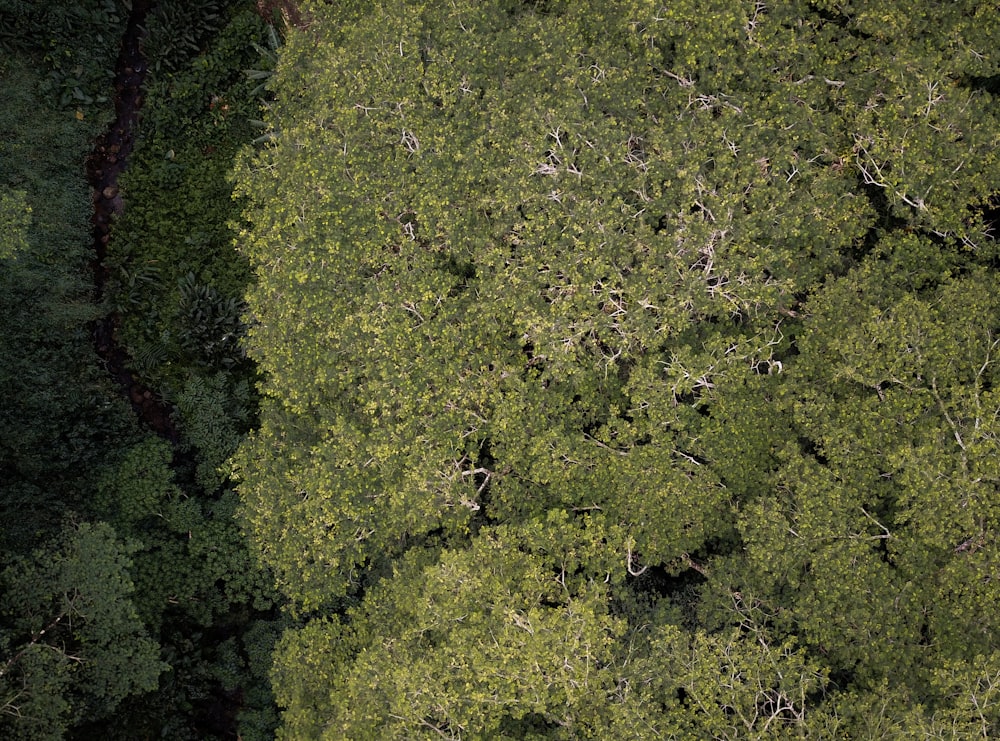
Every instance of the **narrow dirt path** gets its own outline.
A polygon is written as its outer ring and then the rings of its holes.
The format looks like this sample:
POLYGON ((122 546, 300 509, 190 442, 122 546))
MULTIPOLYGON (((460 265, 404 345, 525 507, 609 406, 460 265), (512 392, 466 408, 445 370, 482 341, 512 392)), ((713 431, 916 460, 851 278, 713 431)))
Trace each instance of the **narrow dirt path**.
MULTIPOLYGON (((146 65, 141 48, 143 22, 152 5, 152 0, 133 0, 132 9, 123 38, 114 80, 115 102, 115 117, 105 132, 98 139, 87 163, 87 175, 94 194, 94 213, 92 219, 94 243, 93 272, 95 301, 100 303, 105 297, 109 273, 106 261, 112 223, 125 207, 118 186, 118 177, 125 169, 133 146, 143 99, 143 84, 146 74, 146 65)), ((95 349, 106 364, 109 372, 127 395, 136 413, 151 430, 175 443, 180 439, 171 416, 172 409, 130 373, 128 353, 116 341, 121 318, 113 313, 95 322, 93 330, 95 349)))

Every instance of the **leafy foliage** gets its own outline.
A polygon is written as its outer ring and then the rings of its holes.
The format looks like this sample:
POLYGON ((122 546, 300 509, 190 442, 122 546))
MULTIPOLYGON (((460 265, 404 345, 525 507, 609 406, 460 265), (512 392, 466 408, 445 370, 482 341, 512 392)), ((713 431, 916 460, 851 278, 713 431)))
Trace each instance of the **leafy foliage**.
MULTIPOLYGON (((5 524, 0 541, 0 562, 5 566, 1 656, 4 738, 137 737, 207 738, 230 732, 244 691, 249 723, 265 738, 274 715, 261 655, 267 645, 266 630, 245 643, 241 635, 274 605, 267 577, 253 566, 233 514, 236 498, 225 490, 219 470, 252 417, 251 369, 236 347, 241 305, 237 298, 248 271, 217 256, 218 279, 201 271, 201 262, 169 262, 170 271, 140 257, 123 275, 125 290, 114 301, 135 310, 165 278, 173 293, 162 326, 145 338, 137 365, 179 381, 172 392, 187 422, 178 451, 161 439, 141 436, 126 403, 94 353, 90 322, 109 310, 93 303, 91 207, 82 164, 97 132, 100 97, 67 112, 41 76, 47 69, 29 33, 0 68, 8 104, 0 114, 2 139, 0 299, 4 317, 0 369, 3 413, 0 417, 0 483, 5 524), (188 285, 181 279, 194 271, 199 277, 188 285), (213 287, 225 285, 225 298, 213 287)), ((223 67, 242 54, 256 60, 253 44, 262 35, 253 15, 226 11, 224 21, 236 20, 212 64, 196 63, 210 85, 243 74, 223 67)), ((190 126, 223 138, 242 130, 248 142, 254 131, 242 116, 258 105, 249 80, 233 127, 206 103, 190 126)), ((217 206, 229 204, 228 161, 222 156, 201 172, 212 175, 204 190, 217 206)), ((116 51, 121 28, 98 19, 102 50, 87 60, 87 73, 104 73, 103 62, 116 51)), ((230 208, 203 208, 204 226, 228 250, 230 208)), ((82 54, 97 35, 93 27, 75 24, 53 44, 68 44, 67 55, 82 54)), ((13 27, 41 15, 75 17, 91 4, 26 8, 13 27)), ((203 235, 194 230, 189 250, 202 258, 203 235)), ((128 168, 141 179, 141 160, 128 168)), ((188 84, 199 75, 188 69, 188 84)))
POLYGON ((146 21, 146 37, 144 41, 144 53, 154 74, 164 73, 168 75, 182 70, 192 58, 205 51, 213 39, 224 27, 226 20, 225 3, 218 0, 200 0, 196 2, 173 0, 155 3, 146 21))
POLYGON ((235 451, 242 438, 242 430, 248 427, 251 421, 249 412, 253 406, 253 394, 245 380, 234 381, 232 377, 220 372, 207 380, 196 376, 190 380, 177 400, 178 414, 187 422, 183 433, 191 449, 197 452, 199 459, 196 476, 197 483, 207 494, 217 491, 222 487, 227 475, 229 458, 235 451))
POLYGON ((3 224, 3 241, 0 245, 0 259, 9 259, 14 258, 27 247, 27 230, 31 223, 30 208, 26 201, 26 194, 22 191, 14 191, 7 188, 0 195, 0 224, 3 224))
POLYGON ((0 499, 5 525, 0 538, 3 547, 26 552, 58 530, 66 510, 84 508, 90 473, 114 444, 131 441, 135 433, 124 405, 114 395, 92 352, 87 323, 99 314, 92 302, 87 260, 89 202, 80 164, 94 130, 91 122, 81 122, 48 99, 37 99, 38 73, 22 55, 8 59, 2 78, 8 104, 0 112, 0 131, 5 144, 0 150, 0 169, 4 173, 0 193, 4 259, 0 260, 0 309, 3 325, 0 335, 0 459, 0 499))
POLYGON ((398 736, 484 738, 888 736, 961 729, 989 735, 997 724, 986 663, 997 650, 993 611, 994 476, 995 241, 984 218, 998 173, 995 100, 980 81, 997 73, 996 22, 988 3, 892 3, 881 10, 841 3, 495 2, 310 4, 308 25, 289 37, 270 85, 269 145, 239 163, 237 192, 250 202, 241 244, 258 277, 249 297, 249 353, 264 372, 261 424, 234 457, 249 533, 303 622, 280 643, 274 676, 287 738, 398 736), (985 708, 976 727, 961 682, 985 708))
POLYGON ((34 59, 42 73, 34 92, 48 102, 75 109, 83 115, 105 116, 118 40, 121 36, 127 14, 116 0, 91 0, 36 3, 29 0, 3 0, 0 4, 0 48, 9 55, 25 54, 34 59))
POLYGON ((121 341, 129 349, 135 370, 172 405, 180 439, 175 448, 156 440, 128 449, 103 472, 100 497, 105 515, 139 544, 133 574, 143 596, 138 606, 145 621, 157 632, 171 670, 152 695, 123 704, 120 727, 95 727, 93 733, 118 738, 163 734, 177 739, 225 737, 239 725, 243 737, 272 735, 274 723, 273 701, 259 653, 243 635, 264 632, 277 598, 268 575, 253 562, 234 516, 236 497, 227 487, 225 462, 254 418, 253 368, 237 343, 243 332, 241 294, 250 275, 244 262, 234 254, 228 222, 238 214, 227 175, 234 150, 257 135, 249 119, 258 117, 259 95, 242 69, 258 65, 258 46, 267 31, 246 3, 217 4, 162 3, 151 14, 146 49, 152 69, 138 142, 121 183, 127 208, 115 227, 108 254, 114 277, 108 286, 121 321, 121 341))
MULTIPOLYGON (((254 46, 265 41, 264 25, 251 11, 235 6, 210 23, 223 26, 210 46, 171 73, 154 75, 148 90, 142 128, 127 174, 122 179, 122 191, 130 206, 116 225, 108 256, 117 277, 110 286, 123 322, 122 339, 142 369, 146 379, 168 397, 178 396, 191 374, 210 376, 216 369, 236 370, 246 379, 250 373, 236 342, 242 333, 241 294, 250 277, 246 263, 234 254, 229 224, 240 212, 232 200, 228 172, 234 151, 258 135, 249 120, 258 118, 259 100, 243 70, 259 62, 254 46)), ((180 12, 180 5, 167 3, 158 13, 180 12)), ((171 57, 178 65, 184 57, 180 54, 171 57)))
POLYGON ((14 560, 2 573, 3 588, 0 611, 4 625, 3 662, 0 666, 0 690, 4 699, 0 721, 11 735, 21 738, 61 738, 71 724, 108 716, 128 694, 152 689, 165 665, 158 660, 158 644, 148 637, 130 599, 134 590, 128 571, 131 548, 119 543, 111 526, 83 524, 68 528, 60 542, 47 545, 30 556, 14 560))

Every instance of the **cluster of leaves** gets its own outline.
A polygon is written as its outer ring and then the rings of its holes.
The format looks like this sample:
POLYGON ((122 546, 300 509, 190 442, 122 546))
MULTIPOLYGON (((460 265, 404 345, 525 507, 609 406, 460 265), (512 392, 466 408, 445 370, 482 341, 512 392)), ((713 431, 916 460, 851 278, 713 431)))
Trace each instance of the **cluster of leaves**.
POLYGON ((122 177, 122 191, 130 206, 117 224, 108 255, 116 278, 110 287, 123 323, 122 339, 147 381, 174 399, 193 374, 209 375, 219 368, 233 370, 238 383, 250 372, 237 343, 242 331, 242 293, 251 275, 244 260, 234 253, 229 225, 239 215, 239 206, 232 201, 228 174, 235 151, 258 135, 251 121, 259 116, 258 82, 249 78, 244 70, 260 66, 258 48, 269 36, 261 20, 242 5, 228 11, 227 22, 208 49, 177 70, 154 75, 146 96, 142 129, 127 173, 122 177))
POLYGON ((159 645, 149 637, 132 604, 134 589, 129 572, 131 547, 122 544, 109 524, 68 526, 60 541, 45 544, 30 556, 17 559, 0 574, 0 614, 5 624, 0 650, 6 659, 0 667, 1 716, 15 719, 15 731, 19 737, 60 739, 72 724, 107 717, 128 695, 153 689, 165 665, 159 661, 159 645))
POLYGON ((1 0, 0 5, 0 49, 7 54, 28 54, 44 73, 37 81, 36 94, 63 107, 68 107, 105 117, 118 43, 129 11, 117 0, 91 0, 37 3, 30 0, 1 0))
POLYGON ((167 74, 181 71, 198 55, 206 51, 229 19, 224 0, 162 0, 153 6, 145 22, 146 34, 143 45, 144 53, 154 77, 161 73, 167 74))
POLYGON ((209 738, 199 724, 199 710, 217 693, 260 685, 249 677, 258 660, 242 656, 243 634, 270 612, 276 600, 267 575, 252 564, 245 542, 234 522, 235 496, 231 491, 211 499, 204 496, 195 482, 177 482, 170 443, 152 438, 125 451, 116 465, 106 467, 95 491, 94 506, 98 514, 136 544, 132 572, 137 588, 136 607, 145 624, 159 637, 170 669, 154 696, 134 699, 119 712, 117 737, 128 738, 142 732, 163 732, 174 738, 209 738), (223 658, 227 651, 236 657, 223 658))
MULTIPOLYGON (((263 68, 260 51, 276 38, 244 3, 212 11, 220 16, 204 21, 203 35, 220 26, 208 46, 201 40, 197 57, 182 47, 153 76, 146 95, 142 128, 121 188, 129 207, 116 225, 108 256, 113 273, 110 289, 122 326, 120 340, 126 346, 142 379, 175 404, 186 447, 199 457, 195 482, 208 496, 218 491, 225 478, 219 471, 254 416, 253 369, 238 343, 244 332, 242 294, 251 275, 244 259, 235 254, 229 223, 238 217, 239 207, 232 199, 228 174, 235 151, 259 133, 251 121, 259 116, 259 81, 246 75, 247 68, 263 68)), ((149 22, 151 38, 177 24, 166 21, 182 10, 165 3, 149 22)))
POLYGON ((248 529, 302 622, 281 642, 273 674, 287 738, 444 737, 448 738, 889 737, 910 734, 994 734, 1000 730, 995 613, 998 527, 996 460, 997 244, 983 215, 1000 173, 996 103, 986 84, 1000 69, 991 3, 789 3, 622 0, 612 2, 484 2, 307 5, 308 25, 289 39, 272 82, 271 146, 243 158, 237 176, 251 225, 240 239, 259 279, 251 291, 249 351, 264 373, 261 424, 235 457, 248 529))

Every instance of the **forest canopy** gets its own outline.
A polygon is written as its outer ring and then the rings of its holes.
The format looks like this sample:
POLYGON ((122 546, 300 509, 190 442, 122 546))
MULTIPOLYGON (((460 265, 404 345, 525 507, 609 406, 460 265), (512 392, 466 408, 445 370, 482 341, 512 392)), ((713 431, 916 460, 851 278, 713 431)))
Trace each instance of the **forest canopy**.
POLYGON ((0 292, 0 703, 0 738, 16 741, 51 739, 271 739, 277 719, 266 671, 281 622, 270 575, 255 567, 235 514, 238 500, 222 468, 255 413, 253 364, 229 351, 236 346, 242 295, 250 272, 237 257, 227 223, 241 212, 227 177, 235 151, 259 135, 250 120, 260 111, 260 79, 249 79, 248 66, 263 76, 278 36, 247 0, 133 2, 116 0, 0 1, 0 292))
POLYGON ((994 223, 998 193, 1000 30, 994 3, 858 2, 417 2, 307 3, 270 83, 269 143, 237 166, 238 192, 250 200, 240 244, 257 273, 249 298, 249 352, 264 373, 261 423, 235 457, 248 533, 300 619, 279 644, 272 676, 287 738, 671 738, 989 736, 1000 732, 998 588, 1000 307, 994 223))

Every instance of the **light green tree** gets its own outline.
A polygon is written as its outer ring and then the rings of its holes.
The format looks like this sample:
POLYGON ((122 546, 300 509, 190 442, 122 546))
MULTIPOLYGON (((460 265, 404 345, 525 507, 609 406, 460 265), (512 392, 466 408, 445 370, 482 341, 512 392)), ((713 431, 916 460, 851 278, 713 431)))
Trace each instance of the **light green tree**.
POLYGON ((264 373, 261 425, 234 457, 248 533, 303 622, 279 647, 274 679, 285 713, 285 736, 640 737, 760 737, 925 728, 966 712, 954 682, 990 682, 978 663, 995 651, 992 611, 993 499, 994 243, 984 217, 997 177, 997 128, 990 84, 1000 67, 989 40, 1000 32, 986 2, 934 8, 903 1, 881 10, 857 3, 534 2, 487 2, 305 5, 310 22, 291 36, 272 79, 271 144, 239 163, 237 192, 250 203, 240 243, 259 277, 249 297, 249 352, 264 373), (904 677, 885 713, 869 698, 892 677, 904 677), (592 659, 585 683, 578 674, 581 657, 592 659))

